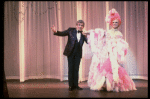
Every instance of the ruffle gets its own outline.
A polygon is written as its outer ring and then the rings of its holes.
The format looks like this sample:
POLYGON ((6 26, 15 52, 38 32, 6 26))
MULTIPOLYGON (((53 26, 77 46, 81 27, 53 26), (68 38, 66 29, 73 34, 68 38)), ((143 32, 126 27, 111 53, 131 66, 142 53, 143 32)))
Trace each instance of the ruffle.
POLYGON ((123 67, 122 67, 116 62, 124 62, 124 58, 127 53, 128 45, 128 43, 121 38, 111 38, 107 39, 107 35, 108 33, 102 29, 98 28, 94 30, 90 30, 90 34, 88 37, 88 41, 89 45, 92 50, 93 54, 92 61, 90 67, 89 75, 88 80, 88 86, 89 86, 91 90, 102 90, 104 85, 106 85, 107 92, 108 91, 115 91, 117 92, 122 91, 137 90, 133 81, 129 76, 123 67), (116 77, 118 77, 119 78, 115 80, 116 77), (115 76, 112 74, 116 74, 115 76), (115 82, 116 81, 118 82, 115 82))
POLYGON ((109 58, 104 62, 103 66, 100 67, 100 64, 96 65, 98 66, 91 66, 93 67, 97 67, 93 70, 95 71, 90 70, 88 81, 88 86, 90 86, 90 89, 93 90, 102 90, 105 82, 106 86, 107 91, 113 91, 117 92, 122 91, 137 90, 133 81, 128 75, 124 68, 123 67, 119 67, 118 69, 119 81, 118 83, 114 83, 113 79, 113 75, 112 72, 110 59, 109 58))

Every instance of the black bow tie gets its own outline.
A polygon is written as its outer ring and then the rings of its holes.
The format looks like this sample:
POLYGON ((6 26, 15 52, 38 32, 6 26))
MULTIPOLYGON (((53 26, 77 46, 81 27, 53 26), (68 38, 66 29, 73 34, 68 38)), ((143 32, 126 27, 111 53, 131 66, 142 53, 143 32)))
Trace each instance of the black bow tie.
POLYGON ((78 31, 78 33, 82 33, 84 31, 78 31))

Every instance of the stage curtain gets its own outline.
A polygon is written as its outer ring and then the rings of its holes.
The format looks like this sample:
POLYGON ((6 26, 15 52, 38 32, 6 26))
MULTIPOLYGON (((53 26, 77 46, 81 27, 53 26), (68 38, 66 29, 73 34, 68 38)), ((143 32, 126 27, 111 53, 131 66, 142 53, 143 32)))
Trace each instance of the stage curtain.
POLYGON ((60 2, 48 1, 50 2, 43 1, 45 2, 37 1, 25 1, 21 2, 9 1, 5 3, 5 13, 4 22, 5 26, 4 33, 4 65, 6 73, 6 78, 9 79, 20 79, 20 81, 24 81, 28 79, 34 79, 53 78, 63 80, 63 79, 67 79, 67 69, 68 69, 65 65, 65 63, 67 67, 67 59, 63 54, 63 50, 67 41, 67 37, 58 37, 53 35, 53 33, 50 29, 52 25, 55 25, 58 30, 62 31, 67 29, 70 27, 75 27, 76 19, 76 13, 75 6, 76 8, 75 2, 60 2), (19 47, 23 45, 21 44, 24 44, 24 49, 23 53, 21 52, 22 48, 19 47), (23 34, 19 34, 19 30, 19 29, 23 27, 23 31, 20 31, 23 34), (23 42, 21 41, 19 37, 20 35, 23 36, 23 42), (24 67, 20 62, 24 63, 24 67), (21 6, 23 10, 20 10, 21 6), (21 20, 19 16, 23 16, 21 18, 21 20), (22 25, 23 22, 24 25, 22 25), (64 24, 67 23, 69 24, 64 24), (21 27, 20 26, 21 23, 21 27))
POLYGON ((18 28, 19 24, 19 3, 17 2, 11 1, 13 2, 6 1, 8 2, 4 2, 4 66, 5 74, 6 78, 10 78, 19 79, 19 26, 18 28))
MULTIPOLYGON (((98 28, 111 29, 111 26, 108 26, 105 21, 105 17, 109 10, 113 8, 117 10, 121 17, 122 23, 119 29, 122 33, 124 38, 129 44, 129 48, 128 53, 126 57, 126 64, 124 67, 132 78, 144 79, 148 79, 148 43, 148 1, 21 1, 6 1, 4 5, 4 67, 7 80, 8 79, 18 79, 22 82, 28 79, 37 79, 52 78, 59 79, 62 81, 68 79, 68 66, 67 57, 63 55, 63 53, 68 37, 62 37, 54 36, 50 28, 54 24, 58 30, 61 31, 68 29, 70 27, 76 27, 76 21, 81 19, 85 22, 85 26, 84 30, 88 30, 98 28), (23 62, 25 64, 19 64, 23 62), (23 39, 20 38, 23 37, 23 39)), ((83 56, 82 60, 80 64, 79 80, 84 81, 88 79, 88 74, 91 61, 92 54, 88 44, 85 43, 83 46, 83 56)))

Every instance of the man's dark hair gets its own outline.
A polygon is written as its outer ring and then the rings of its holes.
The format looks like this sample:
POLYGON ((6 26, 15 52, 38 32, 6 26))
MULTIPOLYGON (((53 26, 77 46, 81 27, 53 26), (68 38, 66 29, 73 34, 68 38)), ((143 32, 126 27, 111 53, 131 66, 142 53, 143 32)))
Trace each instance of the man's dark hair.
POLYGON ((85 24, 83 20, 78 20, 76 23, 77 26, 79 22, 80 23, 83 23, 83 27, 85 24))

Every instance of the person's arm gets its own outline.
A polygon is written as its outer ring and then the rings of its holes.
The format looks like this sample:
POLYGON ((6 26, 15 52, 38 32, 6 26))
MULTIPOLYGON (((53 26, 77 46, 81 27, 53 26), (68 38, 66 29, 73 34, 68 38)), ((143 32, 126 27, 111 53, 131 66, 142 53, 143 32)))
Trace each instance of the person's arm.
POLYGON ((54 35, 61 36, 66 36, 70 33, 69 32, 68 30, 70 29, 64 31, 60 31, 54 32, 54 35))
POLYGON ((94 41, 95 37, 94 36, 95 34, 93 30, 91 30, 90 35, 91 48, 91 50, 93 53, 97 52, 97 48, 95 44, 94 45, 94 41))
POLYGON ((87 43, 88 45, 88 40, 87 36, 84 36, 86 44, 87 43))
POLYGON ((83 33, 85 40, 85 41, 88 45, 88 40, 87 35, 90 35, 90 32, 88 31, 83 31, 82 35, 83 33))
POLYGON ((51 29, 54 33, 54 35, 61 36, 67 36, 69 33, 69 29, 64 31, 57 31, 54 25, 53 24, 53 28, 52 26, 51 29))
POLYGON ((88 34, 89 35, 90 35, 90 31, 83 31, 82 33, 86 38, 88 34))

